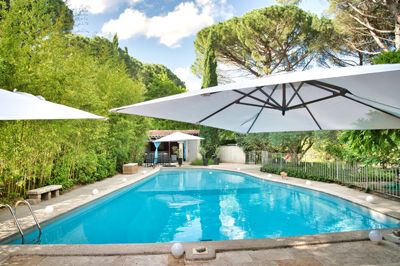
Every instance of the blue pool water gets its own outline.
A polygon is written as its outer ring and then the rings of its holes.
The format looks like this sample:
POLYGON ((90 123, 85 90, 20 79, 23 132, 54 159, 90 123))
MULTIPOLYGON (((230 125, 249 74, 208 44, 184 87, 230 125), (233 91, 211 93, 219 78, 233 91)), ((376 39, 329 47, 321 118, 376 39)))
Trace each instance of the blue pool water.
MULTIPOLYGON (((400 227, 399 221, 376 213, 336 197, 311 190, 257 179, 248 175, 226 171, 208 170, 173 170, 167 169, 160 172, 128 188, 122 190, 66 215, 44 226, 40 244, 75 244, 134 243, 242 239, 279 237, 380 228, 400 227)), ((33 230, 26 238, 26 243, 32 243, 39 232, 33 230)), ((21 239, 13 239, 10 244, 21 244, 21 239)))

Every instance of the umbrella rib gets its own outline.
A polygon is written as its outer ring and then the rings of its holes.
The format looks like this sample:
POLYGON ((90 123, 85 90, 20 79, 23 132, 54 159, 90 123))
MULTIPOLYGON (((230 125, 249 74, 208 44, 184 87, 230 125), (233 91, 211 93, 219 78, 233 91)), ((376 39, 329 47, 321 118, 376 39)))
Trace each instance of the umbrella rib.
POLYGON ((301 89, 304 84, 304 82, 301 82, 297 89, 296 89, 292 83, 289 83, 289 84, 295 92, 289 100, 287 104, 287 106, 288 108, 290 104, 298 93, 300 89, 301 89))
POLYGON ((342 87, 327 83, 315 80, 310 80, 305 82, 311 85, 322 89, 333 93, 337 93, 338 90, 341 94, 345 94, 350 92, 346 89, 342 87))
POLYGON ((376 110, 384 113, 390 116, 394 117, 398 119, 400 119, 400 116, 394 114, 379 108, 363 102, 359 100, 354 99, 346 95, 341 95, 344 97, 348 99, 358 103, 366 106, 376 110))
MULTIPOLYGON (((278 86, 277 85, 275 86, 274 87, 270 95, 268 96, 272 97, 272 96, 276 90, 278 86)), ((270 101, 269 97, 266 102, 269 104, 269 99, 270 101)), ((265 90, 261 89, 262 92, 265 92, 263 91, 265 90)))
MULTIPOLYGON (((263 104, 268 104, 270 106, 278 108, 278 107, 268 102, 262 100, 256 97, 250 95, 246 95, 246 94, 242 92, 237 90, 232 90, 240 94, 245 95, 247 96, 245 97, 248 97, 260 102, 263 104)), ((262 87, 258 87, 260 91, 262 91, 262 87)))
POLYGON ((206 117, 200 120, 198 123, 201 123, 215 115, 224 110, 228 108, 246 97, 251 94, 260 89, 258 86, 257 88, 248 93, 232 102, 219 109, 206 117))
POLYGON ((400 110, 400 108, 387 104, 383 103, 373 100, 360 96, 354 94, 350 94, 353 96, 366 101, 372 102, 377 104, 386 106, 387 107, 395 109, 400 110))
MULTIPOLYGON (((267 94, 262 88, 261 86, 260 90, 267 98, 275 103, 276 104, 272 106, 278 107, 276 108, 280 110, 281 108, 280 104, 279 103, 275 101, 276 100, 272 98, 272 94, 277 88, 280 85, 278 84, 276 85, 275 86, 271 94, 271 95, 267 94)), ((273 104, 268 103, 271 105, 273 104)))
MULTIPOLYGON (((340 96, 340 94, 336 93, 336 94, 313 100, 306 102, 305 103, 302 99, 302 103, 300 104, 295 105, 288 108, 286 109, 289 110, 297 109, 299 108, 306 107, 306 105, 307 105, 318 102, 326 100, 340 96)), ((298 96, 300 95, 298 94, 297 94, 298 96)))
POLYGON ((251 125, 247 131, 247 133, 250 133, 251 130, 258 119, 258 118, 265 107, 265 106, 267 103, 266 101, 260 110, 257 114, 251 125))
POLYGON ((300 95, 295 89, 293 85, 290 82, 290 84, 292 88, 295 92, 295 93, 298 97, 311 117, 312 117, 313 120, 320 130, 322 130, 321 126, 320 125, 309 108, 300 95))
POLYGON ((276 110, 278 108, 274 107, 261 105, 257 104, 247 103, 241 102, 239 102, 236 104, 243 105, 256 107, 265 108, 272 109, 276 110))

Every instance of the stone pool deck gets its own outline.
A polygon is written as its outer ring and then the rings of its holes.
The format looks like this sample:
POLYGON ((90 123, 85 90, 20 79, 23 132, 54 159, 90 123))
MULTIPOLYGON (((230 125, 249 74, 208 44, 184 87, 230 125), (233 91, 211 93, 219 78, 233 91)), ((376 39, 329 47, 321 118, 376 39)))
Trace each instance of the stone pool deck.
MULTIPOLYGON (((7 265, 186 265, 338 265, 400 265, 400 246, 390 241, 383 241, 378 244, 368 241, 368 230, 352 232, 272 239, 221 241, 194 243, 185 243, 186 259, 175 260, 168 254, 171 244, 85 245, 36 245, 0 246, 0 263, 7 265), (192 254, 192 248, 200 245, 205 246, 209 249, 209 255, 198 257, 192 254)), ((58 197, 33 206, 36 215, 43 224, 54 218, 117 190, 130 185, 154 173, 160 169, 141 168, 138 174, 132 175, 118 175, 93 184, 77 188, 58 197), (44 208, 51 204, 54 208, 53 213, 45 213, 44 208), (96 195, 92 195, 92 190, 96 188, 100 192, 96 195)), ((376 203, 372 204, 365 201, 366 193, 334 184, 330 184, 313 181, 311 185, 306 185, 305 180, 294 178, 283 179, 276 175, 269 176, 259 171, 260 166, 254 165, 222 164, 218 166, 207 167, 207 169, 219 169, 232 170, 249 174, 261 178, 283 183, 296 185, 335 195, 369 208, 376 211, 374 215, 381 213, 400 219, 400 202, 376 197, 376 203)), ((9 236, 17 232, 9 214, 3 210, 0 214, 0 239, 9 236)), ((34 225, 32 218, 28 216, 27 207, 19 206, 18 211, 18 217, 25 217, 20 220, 23 228, 28 228, 34 225)), ((391 230, 383 230, 384 236, 390 237, 391 230)))

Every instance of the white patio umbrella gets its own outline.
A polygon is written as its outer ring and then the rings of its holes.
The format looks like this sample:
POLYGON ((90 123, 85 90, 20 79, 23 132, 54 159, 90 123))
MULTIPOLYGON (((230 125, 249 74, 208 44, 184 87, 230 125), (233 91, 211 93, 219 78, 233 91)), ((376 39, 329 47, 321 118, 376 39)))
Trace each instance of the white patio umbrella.
POLYGON ((46 101, 43 97, 21 92, 13 92, 1 89, 0 90, 0 120, 44 120, 67 119, 107 119, 104 117, 67 106, 46 101))
MULTIPOLYGON (((159 139, 153 141, 154 144, 156 148, 155 153, 155 160, 154 158, 155 163, 157 163, 158 155, 158 148, 161 142, 177 142, 180 144, 187 141, 201 140, 205 138, 203 138, 180 132, 176 132, 169 135, 163 137, 159 139)), ((179 149, 181 150, 181 145, 179 145, 179 149)))
POLYGON ((191 135, 180 132, 176 132, 169 135, 163 137, 152 142, 177 142, 195 140, 203 140, 204 138, 191 135))
POLYGON ((385 129, 400 128, 400 64, 394 64, 325 69, 316 69, 299 72, 282 73, 248 81, 213 87, 202 90, 184 93, 111 110, 115 112, 147 116, 199 124, 243 133, 289 131, 360 129, 385 129))

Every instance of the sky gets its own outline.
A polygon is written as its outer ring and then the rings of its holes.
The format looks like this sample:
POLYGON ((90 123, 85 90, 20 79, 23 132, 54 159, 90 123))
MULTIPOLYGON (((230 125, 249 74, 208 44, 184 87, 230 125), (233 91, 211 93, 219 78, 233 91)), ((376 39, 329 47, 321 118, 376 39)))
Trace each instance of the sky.
MULTIPOLYGON (((118 33, 120 48, 127 47, 130 55, 146 63, 163 64, 172 70, 179 78, 185 82, 188 90, 200 89, 201 81, 191 73, 190 68, 195 60, 194 41, 196 33, 202 29, 215 23, 229 19, 235 16, 240 16, 252 10, 277 4, 272 0, 140 0, 66 0, 69 7, 75 11, 75 25, 74 32, 90 37, 99 35, 111 39, 114 34, 118 33)), ((320 15, 327 9, 328 5, 325 0, 303 0, 300 6, 304 9, 320 15)))

